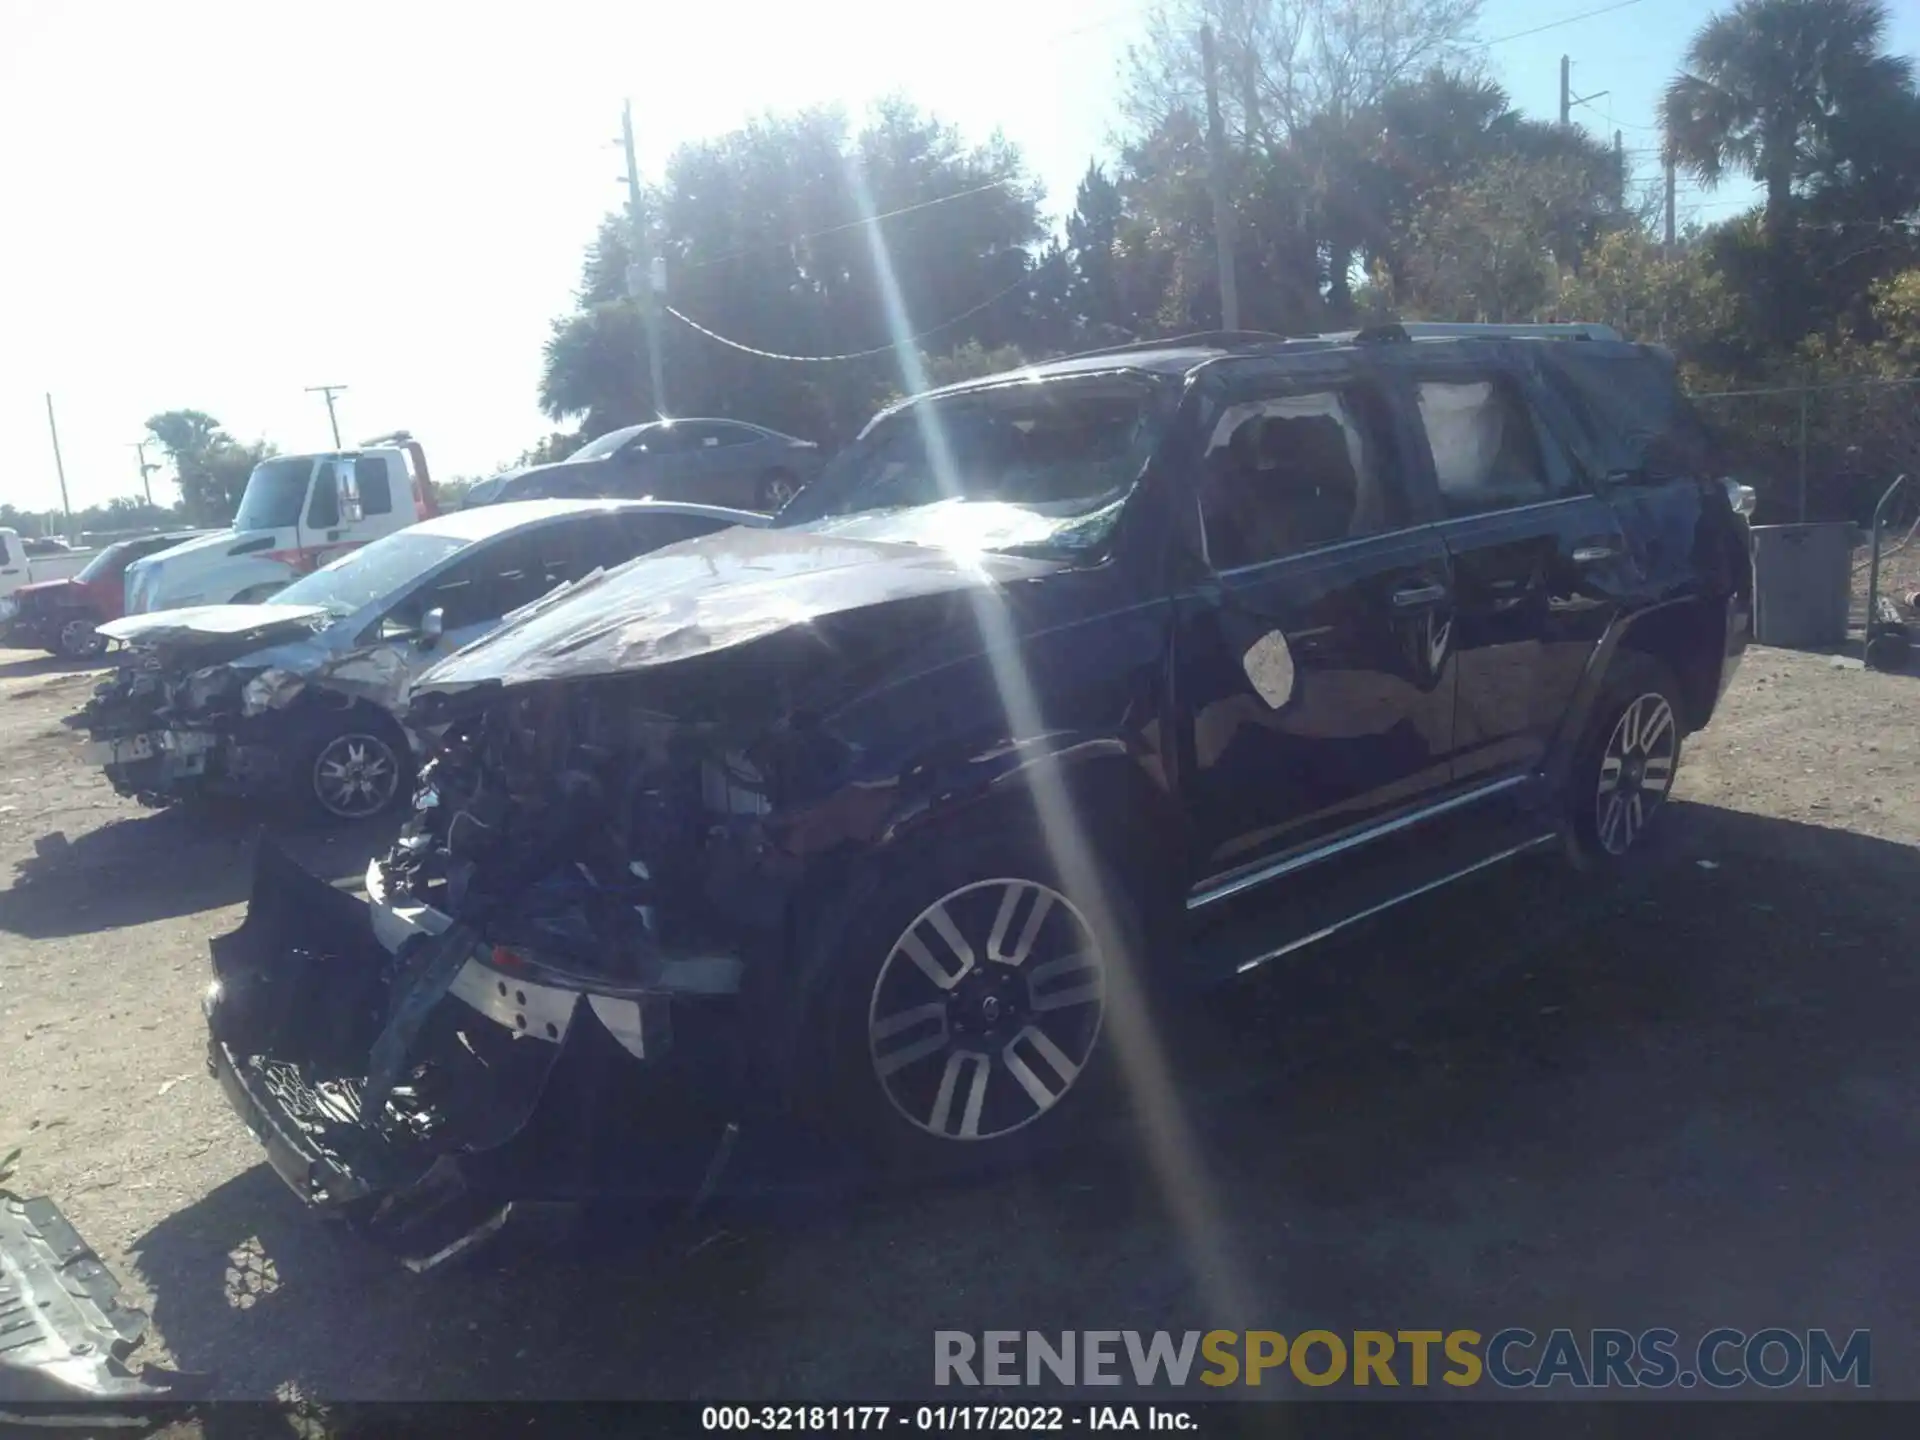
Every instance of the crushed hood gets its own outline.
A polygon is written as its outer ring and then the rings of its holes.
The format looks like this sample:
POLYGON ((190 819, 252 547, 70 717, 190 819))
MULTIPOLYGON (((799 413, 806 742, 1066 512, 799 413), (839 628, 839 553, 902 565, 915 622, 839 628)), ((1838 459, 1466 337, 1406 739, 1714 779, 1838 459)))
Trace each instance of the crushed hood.
POLYGON ((99 627, 101 633, 114 640, 132 644, 173 646, 261 644, 308 635, 333 618, 325 606, 266 603, 249 605, 203 605, 125 617, 99 627))
POLYGON ((9 593, 15 597, 53 595, 63 591, 72 591, 82 588, 76 580, 70 577, 27 583, 17 587, 9 593))
POLYGON ((1005 585, 1053 573, 1063 562, 996 553, 881 540, 819 530, 740 527, 654 552, 575 588, 552 604, 538 604, 518 621, 472 644, 431 669, 414 685, 414 695, 449 694, 478 685, 517 685, 634 671, 746 644, 782 630, 804 627, 839 613, 925 596, 1005 585))

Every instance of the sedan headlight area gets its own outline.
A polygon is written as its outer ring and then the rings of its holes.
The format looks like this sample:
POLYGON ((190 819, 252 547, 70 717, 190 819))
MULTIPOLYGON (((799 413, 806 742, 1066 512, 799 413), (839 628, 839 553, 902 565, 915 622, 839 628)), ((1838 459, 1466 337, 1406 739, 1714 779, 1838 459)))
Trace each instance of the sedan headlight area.
POLYGON ((261 672, 248 681, 242 692, 242 713, 250 718, 270 710, 283 708, 292 702, 306 686, 305 678, 295 672, 279 668, 270 668, 261 672))
POLYGON ((230 694, 237 684, 237 677, 230 668, 222 665, 207 667, 192 673, 185 683, 183 690, 188 708, 192 710, 204 710, 214 702, 230 694))
POLYGON ((19 612, 19 603, 17 599, 10 597, 0 598, 0 621, 7 621, 16 617, 19 612))

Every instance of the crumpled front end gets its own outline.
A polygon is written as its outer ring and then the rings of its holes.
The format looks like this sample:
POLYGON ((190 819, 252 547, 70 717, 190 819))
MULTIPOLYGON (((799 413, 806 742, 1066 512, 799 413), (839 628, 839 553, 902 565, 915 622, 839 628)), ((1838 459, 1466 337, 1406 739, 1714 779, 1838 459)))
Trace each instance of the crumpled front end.
POLYGON ((459 922, 416 936, 395 954, 376 941, 366 904, 308 874, 267 843, 262 845, 246 922, 212 944, 216 979, 207 996, 211 1069, 281 1177, 311 1208, 340 1216, 424 1269, 527 1217, 550 1219, 609 1192, 645 1198, 698 1195, 731 1145, 734 1104, 726 1025, 717 1016, 668 1013, 665 999, 634 987, 588 995, 459 922))
POLYGON ((89 735, 85 758, 100 765, 117 793, 155 807, 200 794, 247 790, 278 764, 274 755, 236 741, 235 728, 240 720, 244 674, 223 664, 206 664, 204 658, 158 648, 131 651, 121 668, 100 683, 88 703, 64 723, 89 735))

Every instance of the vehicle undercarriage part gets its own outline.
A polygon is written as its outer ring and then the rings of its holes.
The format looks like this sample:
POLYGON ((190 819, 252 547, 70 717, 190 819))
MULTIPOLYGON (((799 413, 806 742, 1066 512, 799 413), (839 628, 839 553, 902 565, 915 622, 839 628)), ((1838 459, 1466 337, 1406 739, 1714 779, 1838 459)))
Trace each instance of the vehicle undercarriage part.
POLYGON ((137 1375, 125 1362, 146 1332, 149 1317, 119 1299, 120 1284, 49 1198, 22 1199, 0 1192, 0 1405, 20 1405, 188 1399, 189 1377, 146 1367, 137 1375))

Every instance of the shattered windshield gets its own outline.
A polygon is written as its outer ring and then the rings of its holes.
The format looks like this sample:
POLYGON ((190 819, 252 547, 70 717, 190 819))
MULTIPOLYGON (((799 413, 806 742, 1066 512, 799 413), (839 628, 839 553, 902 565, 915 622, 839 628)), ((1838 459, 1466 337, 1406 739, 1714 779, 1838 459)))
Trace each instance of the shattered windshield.
POLYGON ((321 605, 337 616, 344 616, 393 593, 468 543, 460 539, 410 530, 392 535, 347 554, 274 595, 275 603, 321 605))
POLYGON ((1083 381, 1021 384, 922 400, 883 417, 826 468, 781 515, 780 523, 941 544, 950 529, 987 548, 1084 547, 1103 535, 1162 436, 1169 408, 1166 394, 1137 377, 1104 377, 1083 381))
POLYGON ((313 465, 311 457, 267 460, 254 468, 233 523, 236 530, 286 528, 298 523, 313 465))

